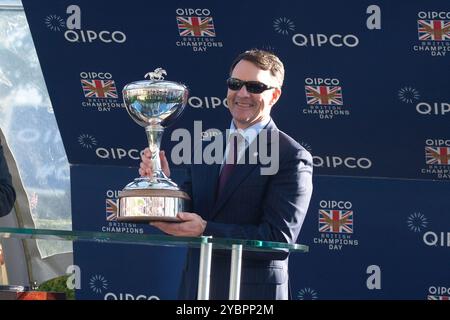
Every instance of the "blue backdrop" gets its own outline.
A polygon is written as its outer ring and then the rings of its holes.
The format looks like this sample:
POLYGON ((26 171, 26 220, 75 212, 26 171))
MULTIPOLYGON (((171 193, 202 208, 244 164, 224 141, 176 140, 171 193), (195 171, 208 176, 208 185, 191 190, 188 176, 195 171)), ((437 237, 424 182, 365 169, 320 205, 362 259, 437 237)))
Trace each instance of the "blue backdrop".
MULTIPOLYGON (((282 97, 271 113, 277 125, 313 153, 315 168, 315 190, 299 242, 310 246, 310 253, 291 257, 294 296, 299 299, 447 299, 450 295, 450 278, 448 274, 450 241, 450 217, 446 208, 450 187, 450 99, 449 95, 450 3, 440 0, 358 1, 279 2, 268 7, 257 1, 167 1, 154 3, 131 0, 125 4, 108 1, 40 1, 22 0, 71 168, 73 229, 121 232, 153 232, 150 228, 139 225, 118 224, 112 220, 118 191, 136 175, 140 152, 146 145, 145 131, 131 120, 123 106, 121 90, 126 83, 143 79, 144 74, 160 66, 167 70, 167 79, 185 83, 190 89, 189 104, 179 121, 165 132, 164 149, 172 149, 171 132, 178 127, 193 130, 194 121, 202 121, 202 129, 229 127, 230 117, 224 101, 229 65, 236 54, 253 47, 272 50, 285 62, 286 74, 282 97)), ((84 270, 83 286, 78 295, 85 298, 175 297, 178 276, 171 277, 168 286, 162 285, 155 274, 166 274, 168 265, 175 276, 183 258, 183 249, 83 246, 75 246, 75 261, 84 270), (101 289, 106 280, 110 289, 101 289)))

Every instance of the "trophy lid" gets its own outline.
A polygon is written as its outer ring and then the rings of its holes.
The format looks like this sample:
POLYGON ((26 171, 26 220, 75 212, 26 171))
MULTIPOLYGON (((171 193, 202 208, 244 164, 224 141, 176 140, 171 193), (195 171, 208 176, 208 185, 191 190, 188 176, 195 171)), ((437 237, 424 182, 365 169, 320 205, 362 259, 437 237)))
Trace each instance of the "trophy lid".
POLYGON ((187 90, 186 86, 180 83, 164 80, 138 80, 140 81, 135 81, 124 86, 123 92, 129 92, 135 90, 148 90, 153 91, 157 89, 164 90, 176 91, 178 90, 182 91, 187 90))
POLYGON ((136 81, 128 84, 124 87, 123 91, 136 90, 145 90, 149 88, 153 90, 156 88, 171 90, 186 90, 187 88, 186 86, 180 83, 171 81, 164 80, 164 75, 167 75, 167 72, 161 68, 157 68, 154 72, 149 72, 143 77, 151 79, 147 80, 136 81))
POLYGON ((143 80, 130 83, 125 86, 122 91, 124 100, 128 113, 135 122, 144 127, 151 125, 160 125, 165 127, 174 122, 183 111, 188 99, 188 90, 186 86, 180 83, 164 80, 163 75, 167 74, 164 69, 159 68, 152 72, 147 73, 145 77, 149 76, 151 80, 143 80))

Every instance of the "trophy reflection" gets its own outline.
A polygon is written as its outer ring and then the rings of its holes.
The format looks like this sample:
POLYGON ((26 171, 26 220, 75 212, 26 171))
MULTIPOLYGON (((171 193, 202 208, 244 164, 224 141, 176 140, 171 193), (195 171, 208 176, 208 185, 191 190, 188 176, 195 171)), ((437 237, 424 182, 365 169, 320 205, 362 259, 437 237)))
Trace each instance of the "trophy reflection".
POLYGON ((153 172, 152 177, 140 177, 129 183, 119 195, 119 204, 117 220, 125 222, 179 221, 176 213, 187 210, 187 205, 190 200, 189 196, 178 187, 162 170, 159 155, 161 141, 164 129, 175 121, 181 114, 186 105, 188 97, 188 88, 182 84, 164 80, 165 70, 158 68, 153 72, 146 73, 150 80, 137 81, 127 84, 122 91, 127 112, 135 122, 144 127, 147 135, 149 147, 152 154, 151 160, 153 172))

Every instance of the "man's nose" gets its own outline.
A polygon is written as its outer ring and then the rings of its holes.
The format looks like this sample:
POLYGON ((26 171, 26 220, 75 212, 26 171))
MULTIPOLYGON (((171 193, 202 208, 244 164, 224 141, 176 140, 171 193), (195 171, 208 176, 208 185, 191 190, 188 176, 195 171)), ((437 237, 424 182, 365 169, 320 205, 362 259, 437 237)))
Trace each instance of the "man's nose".
POLYGON ((250 96, 250 94, 247 90, 246 86, 244 85, 238 90, 237 95, 243 97, 250 96))

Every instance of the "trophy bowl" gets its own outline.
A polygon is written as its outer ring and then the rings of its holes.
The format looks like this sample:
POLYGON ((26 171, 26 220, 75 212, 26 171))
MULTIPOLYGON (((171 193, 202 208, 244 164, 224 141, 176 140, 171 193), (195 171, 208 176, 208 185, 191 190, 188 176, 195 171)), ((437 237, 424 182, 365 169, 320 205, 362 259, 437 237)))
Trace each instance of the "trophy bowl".
POLYGON ((152 177, 139 177, 127 185, 119 194, 117 220, 122 222, 145 223, 153 221, 179 221, 176 214, 187 209, 190 198, 187 193, 183 192, 170 178, 165 175, 161 168, 159 153, 164 128, 175 122, 183 111, 187 103, 188 95, 188 88, 180 83, 164 80, 165 70, 159 68, 152 72, 148 73, 150 80, 137 81, 127 84, 122 91, 127 112, 133 120, 145 129, 150 150, 152 154, 151 160, 153 172, 152 177))

